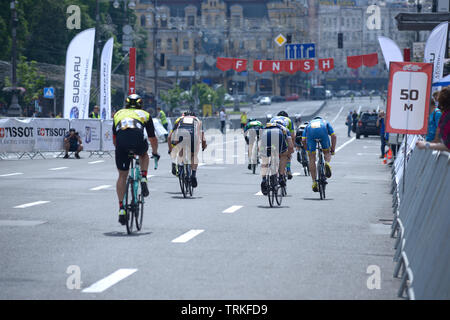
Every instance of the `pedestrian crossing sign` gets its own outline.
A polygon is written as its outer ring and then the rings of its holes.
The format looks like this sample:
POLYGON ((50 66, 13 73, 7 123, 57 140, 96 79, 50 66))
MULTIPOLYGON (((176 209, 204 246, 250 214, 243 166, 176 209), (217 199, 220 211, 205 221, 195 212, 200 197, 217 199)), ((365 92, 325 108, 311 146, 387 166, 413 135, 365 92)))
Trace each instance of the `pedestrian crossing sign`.
POLYGON ((53 99, 54 97, 54 88, 52 87, 45 87, 44 90, 44 98, 53 99))

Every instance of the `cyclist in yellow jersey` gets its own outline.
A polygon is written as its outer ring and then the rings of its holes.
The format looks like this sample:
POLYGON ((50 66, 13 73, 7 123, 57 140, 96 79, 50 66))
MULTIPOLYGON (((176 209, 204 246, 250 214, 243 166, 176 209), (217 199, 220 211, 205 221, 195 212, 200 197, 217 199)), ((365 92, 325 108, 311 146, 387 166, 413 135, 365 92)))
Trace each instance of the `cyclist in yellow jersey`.
POLYGON ((116 185, 116 189, 119 202, 119 221, 122 225, 126 223, 125 214, 122 201, 126 190, 126 182, 128 175, 130 163, 129 153, 132 152, 139 156, 142 177, 141 184, 144 197, 148 196, 149 193, 147 185, 147 174, 149 163, 148 148, 148 144, 144 137, 144 127, 147 132, 148 138, 151 144, 153 157, 160 158, 157 153, 158 143, 155 133, 153 121, 149 113, 141 109, 143 104, 142 98, 136 94, 132 94, 126 98, 126 108, 122 109, 115 113, 113 120, 113 140, 115 147, 115 158, 116 164, 119 174, 116 185))
POLYGON ((207 146, 201 122, 191 111, 187 111, 174 122, 173 128, 168 137, 169 154, 171 155, 172 163, 172 174, 176 175, 176 164, 187 162, 191 163, 192 169, 192 175, 191 179, 192 185, 195 189, 197 186, 197 181, 196 174, 198 166, 198 153, 201 145, 203 151, 207 146))

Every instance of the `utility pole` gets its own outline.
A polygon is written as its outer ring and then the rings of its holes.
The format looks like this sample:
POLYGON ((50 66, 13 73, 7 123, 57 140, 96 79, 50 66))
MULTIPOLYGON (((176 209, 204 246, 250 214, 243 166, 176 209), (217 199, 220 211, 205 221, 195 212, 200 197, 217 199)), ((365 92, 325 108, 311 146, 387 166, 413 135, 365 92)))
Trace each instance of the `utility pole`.
POLYGON ((158 95, 158 87, 157 83, 158 79, 158 75, 157 56, 157 40, 156 38, 157 34, 158 22, 156 18, 157 14, 157 0, 154 0, 154 17, 153 38, 153 51, 154 57, 153 61, 154 65, 154 95, 155 109, 158 95))
POLYGON ((17 64, 17 26, 18 22, 17 13, 16 9, 17 1, 13 0, 10 4, 11 13, 12 39, 12 46, 11 50, 12 56, 12 90, 13 94, 10 106, 8 110, 8 116, 20 116, 22 111, 21 107, 18 102, 17 78, 16 74, 17 64))

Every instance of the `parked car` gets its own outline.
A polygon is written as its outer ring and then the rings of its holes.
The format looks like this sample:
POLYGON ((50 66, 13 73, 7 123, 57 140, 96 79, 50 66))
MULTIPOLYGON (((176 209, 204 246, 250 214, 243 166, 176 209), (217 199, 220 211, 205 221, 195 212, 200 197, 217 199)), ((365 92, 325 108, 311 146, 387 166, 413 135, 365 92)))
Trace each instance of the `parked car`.
POLYGON ((265 96, 261 98, 259 102, 260 105, 271 105, 271 98, 267 96, 265 96))
POLYGON ((286 101, 295 101, 299 100, 299 95, 297 93, 293 93, 287 96, 286 97, 286 101))
POLYGON ((286 98, 282 96, 272 96, 271 99, 272 102, 282 102, 286 101, 286 98))
POLYGON ((326 99, 331 99, 333 98, 333 94, 332 94, 331 90, 325 90, 325 95, 326 99))
POLYGON ((224 101, 227 102, 234 102, 234 97, 227 93, 225 93, 224 97, 224 101))
POLYGON ((356 139, 360 139, 361 134, 365 136, 363 137, 367 137, 370 135, 378 135, 379 137, 380 131, 380 127, 377 127, 377 123, 378 115, 377 113, 363 112, 360 117, 357 124, 356 131, 356 139))

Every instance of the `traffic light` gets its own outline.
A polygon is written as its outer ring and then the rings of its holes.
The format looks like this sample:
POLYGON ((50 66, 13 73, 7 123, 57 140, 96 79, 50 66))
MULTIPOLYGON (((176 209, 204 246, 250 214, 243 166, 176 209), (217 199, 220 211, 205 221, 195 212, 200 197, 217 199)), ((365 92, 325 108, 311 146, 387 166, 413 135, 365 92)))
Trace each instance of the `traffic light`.
POLYGON ((165 55, 166 54, 162 53, 160 55, 160 66, 164 66, 165 64, 165 55))
POLYGON ((343 48, 343 33, 338 33, 338 48, 341 49, 343 48))
POLYGON ((286 41, 287 45, 288 44, 292 43, 292 34, 287 34, 286 41))

